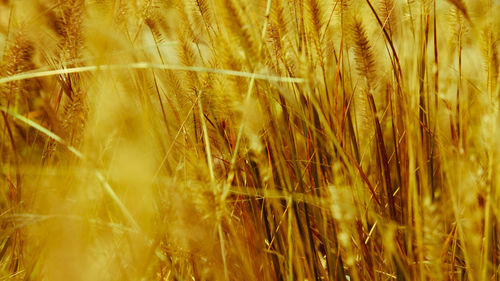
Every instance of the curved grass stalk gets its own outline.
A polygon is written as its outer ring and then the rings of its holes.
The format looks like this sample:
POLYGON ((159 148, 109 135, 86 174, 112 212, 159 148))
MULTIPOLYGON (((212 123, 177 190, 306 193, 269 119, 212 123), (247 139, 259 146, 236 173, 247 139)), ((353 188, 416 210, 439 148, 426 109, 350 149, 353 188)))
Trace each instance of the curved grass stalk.
POLYGON ((171 65, 159 64, 144 62, 136 62, 138 63, 124 64, 96 65, 69 68, 43 71, 36 71, 26 72, 0 78, 0 84, 4 84, 10 82, 36 78, 54 76, 64 74, 101 71, 106 70, 135 69, 153 69, 170 70, 196 72, 202 72, 209 73, 248 78, 252 78, 260 80, 264 80, 272 82, 297 83, 303 83, 305 79, 299 78, 274 76, 260 73, 254 73, 232 70, 193 66, 171 65))

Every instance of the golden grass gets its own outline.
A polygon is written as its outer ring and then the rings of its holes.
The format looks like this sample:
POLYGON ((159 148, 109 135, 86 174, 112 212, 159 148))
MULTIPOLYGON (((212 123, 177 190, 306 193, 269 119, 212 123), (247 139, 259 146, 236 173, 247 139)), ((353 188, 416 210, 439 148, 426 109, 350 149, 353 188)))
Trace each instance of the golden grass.
POLYGON ((0 280, 465 280, 500 280, 499 208, 500 98, 499 74, 500 2, 493 0, 425 0, 405 1, 383 0, 252 0, 146 0, 136 1, 114 0, 3 0, 0 9, 0 280))

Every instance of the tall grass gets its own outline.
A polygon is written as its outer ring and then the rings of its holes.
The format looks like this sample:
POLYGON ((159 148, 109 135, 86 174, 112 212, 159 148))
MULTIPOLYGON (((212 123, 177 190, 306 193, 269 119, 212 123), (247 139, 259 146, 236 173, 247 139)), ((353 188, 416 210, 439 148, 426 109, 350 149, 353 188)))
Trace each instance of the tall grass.
POLYGON ((0 280, 464 280, 500 280, 499 210, 500 96, 499 76, 500 2, 492 0, 425 0, 405 1, 383 0, 168 0, 70 0, 0 0, 0 280))

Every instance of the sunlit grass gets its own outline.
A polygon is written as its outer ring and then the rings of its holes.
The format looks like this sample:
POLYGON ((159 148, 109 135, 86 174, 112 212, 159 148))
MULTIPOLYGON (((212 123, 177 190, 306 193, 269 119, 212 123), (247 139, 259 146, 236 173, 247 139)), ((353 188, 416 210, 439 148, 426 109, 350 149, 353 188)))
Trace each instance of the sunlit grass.
POLYGON ((500 280, 499 208, 500 96, 499 78, 500 2, 492 0, 431 1, 359 0, 330 1, 324 0, 171 0, 167 1, 81 0, 0 1, 0 280, 434 280, 500 280))

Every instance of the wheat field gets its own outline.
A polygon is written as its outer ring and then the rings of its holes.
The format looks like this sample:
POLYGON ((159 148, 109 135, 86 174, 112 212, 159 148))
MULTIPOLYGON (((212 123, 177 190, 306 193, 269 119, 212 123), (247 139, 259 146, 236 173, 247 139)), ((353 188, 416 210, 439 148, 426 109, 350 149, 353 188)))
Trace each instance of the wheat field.
POLYGON ((500 280, 500 78, 500 0, 2 0, 0 10, 0 280, 379 280, 434 280, 479 281, 500 280))

